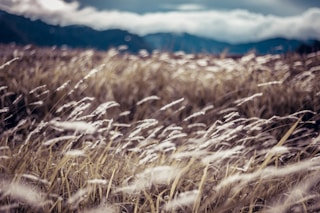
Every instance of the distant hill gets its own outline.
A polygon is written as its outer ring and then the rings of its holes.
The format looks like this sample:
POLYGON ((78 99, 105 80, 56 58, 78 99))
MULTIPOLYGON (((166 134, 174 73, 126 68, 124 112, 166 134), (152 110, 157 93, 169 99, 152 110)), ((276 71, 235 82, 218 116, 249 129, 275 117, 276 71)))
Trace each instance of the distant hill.
POLYGON ((217 54, 223 52, 226 47, 230 46, 230 44, 209 39, 196 36, 186 33, 179 34, 169 33, 158 33, 154 34, 150 34, 143 37, 153 48, 163 51, 183 51, 187 53, 212 53, 217 54))
POLYGON ((230 52, 237 54, 250 51, 253 50, 258 54, 266 54, 270 53, 273 54, 290 52, 294 52, 298 46, 304 43, 304 41, 295 40, 282 38, 271 38, 273 39, 268 39, 257 42, 245 43, 243 44, 231 45, 230 50, 230 52))
POLYGON ((316 40, 314 40, 308 43, 304 43, 299 46, 296 50, 299 54, 307 54, 313 52, 320 51, 320 41, 316 40))
POLYGON ((200 37, 186 33, 177 34, 175 33, 160 33, 150 34, 142 37, 128 32, 128 31, 118 29, 98 31, 88 27, 75 25, 65 27, 50 25, 39 20, 33 21, 25 17, 10 14, 0 10, 0 43, 10 43, 14 42, 21 45, 32 44, 39 46, 59 46, 66 45, 72 48, 94 48, 100 50, 106 50, 112 47, 126 46, 128 52, 137 53, 139 50, 144 49, 150 52, 156 49, 162 51, 167 51, 172 52, 179 51, 183 51, 187 53, 199 53, 220 54, 225 51, 228 55, 242 55, 254 50, 257 54, 280 53, 285 53, 289 51, 295 51, 299 53, 305 53, 319 50, 319 41, 311 41, 305 42, 297 40, 292 40, 281 38, 276 38, 255 42, 239 44, 232 44, 211 39, 200 37))
POLYGON ((230 54, 245 54, 250 51, 254 51, 258 54, 279 53, 285 53, 289 51, 294 51, 301 45, 305 43, 303 41, 295 40, 290 40, 282 38, 276 38, 264 40, 257 42, 246 43, 238 44, 232 44, 224 42, 220 42, 215 40, 204 38, 188 34, 188 33, 177 34, 171 33, 158 33, 154 34, 150 34, 143 37, 147 42, 155 48, 166 51, 177 51, 182 50, 188 53, 196 53, 200 52, 218 54, 226 50, 230 54))
POLYGON ((23 17, 10 14, 0 10, 0 43, 9 43, 14 42, 21 45, 32 44, 39 46, 50 46, 55 45, 60 46, 65 45, 76 48, 93 48, 101 50, 106 50, 112 47, 117 47, 121 45, 125 45, 128 47, 128 51, 133 52, 137 52, 141 49, 151 50, 150 46, 140 37, 138 35, 132 34, 126 31, 117 29, 101 31, 97 31, 85 26, 68 26, 64 27, 49 25, 39 20, 33 21, 23 17))

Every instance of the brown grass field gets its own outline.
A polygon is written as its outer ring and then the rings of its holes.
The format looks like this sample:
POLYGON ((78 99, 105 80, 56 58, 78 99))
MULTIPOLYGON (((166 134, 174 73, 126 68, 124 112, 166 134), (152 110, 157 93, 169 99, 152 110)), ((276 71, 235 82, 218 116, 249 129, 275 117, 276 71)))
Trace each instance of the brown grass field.
POLYGON ((307 55, 290 54, 257 56, 251 53, 241 57, 224 57, 220 56, 159 53, 148 54, 142 51, 139 55, 121 54, 115 49, 105 52, 89 50, 79 50, 9 46, 0 46, 0 212, 154 212, 227 212, 320 212, 320 52, 307 55))

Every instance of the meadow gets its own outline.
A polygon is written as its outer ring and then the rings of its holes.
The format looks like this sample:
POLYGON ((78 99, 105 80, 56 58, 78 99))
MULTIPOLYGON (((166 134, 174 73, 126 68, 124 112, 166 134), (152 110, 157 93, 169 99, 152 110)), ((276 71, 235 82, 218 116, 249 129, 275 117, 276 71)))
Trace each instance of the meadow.
POLYGON ((0 212, 161 212, 284 212, 320 212, 320 52, 306 55, 291 54, 258 56, 252 53, 236 57, 155 52, 150 54, 142 50, 137 56, 114 49, 105 52, 89 50, 79 50, 23 46, 0 46, 0 212))

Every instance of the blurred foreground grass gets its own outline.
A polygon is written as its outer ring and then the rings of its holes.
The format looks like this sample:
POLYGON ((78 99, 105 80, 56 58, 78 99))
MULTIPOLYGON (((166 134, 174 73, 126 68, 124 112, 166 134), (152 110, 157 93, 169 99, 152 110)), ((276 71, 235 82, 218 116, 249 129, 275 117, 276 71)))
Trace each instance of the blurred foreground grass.
POLYGON ((195 55, 159 53, 148 54, 142 51, 139 55, 120 54, 116 49, 105 52, 45 48, 1 46, 0 61, 0 211, 21 212, 178 212, 320 212, 320 161, 319 157, 320 97, 320 53, 306 55, 274 55, 256 56, 252 54, 237 58, 220 58, 207 55, 195 55))

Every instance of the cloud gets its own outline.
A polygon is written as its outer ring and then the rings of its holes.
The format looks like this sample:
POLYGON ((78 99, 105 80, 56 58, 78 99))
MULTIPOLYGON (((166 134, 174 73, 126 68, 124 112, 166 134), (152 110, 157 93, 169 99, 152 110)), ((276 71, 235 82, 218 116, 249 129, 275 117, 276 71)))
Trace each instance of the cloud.
POLYGON ((162 8, 167 9, 173 10, 188 11, 192 11, 203 10, 206 8, 203 5, 199 4, 181 4, 177 5, 169 4, 165 4, 161 6, 162 8))
POLYGON ((35 19, 40 19, 51 24, 68 25, 77 24, 86 25, 99 30, 114 28, 120 28, 141 35, 159 32, 172 32, 179 33, 186 32, 200 36, 234 43, 238 43, 258 40, 275 37, 282 37, 298 39, 320 39, 320 12, 320 8, 312 8, 299 15, 283 17, 272 15, 264 15, 243 10, 236 9, 227 11, 205 10, 198 10, 200 5, 181 5, 180 11, 163 12, 139 14, 131 12, 127 12, 114 10, 104 10, 100 11, 93 7, 88 7, 80 8, 79 3, 75 2, 68 3, 61 0, 3 0, 0 4, 0 8, 12 13, 26 16, 35 19))
POLYGON ((314 0, 260 0, 256 1, 250 0, 225 0, 221 1, 209 0, 203 0, 199 1, 195 0, 163 0, 159 1, 141 0, 103 0, 105 1, 97 0, 77 0, 83 7, 88 5, 93 6, 100 9, 100 10, 105 9, 123 10, 143 14, 143 13, 154 12, 158 11, 166 12, 174 10, 178 10, 179 5, 200 5, 208 10, 210 9, 217 10, 224 10, 243 9, 248 10, 252 12, 264 14, 274 14, 280 16, 284 16, 300 14, 309 8, 314 7, 320 7, 320 1, 314 0))

